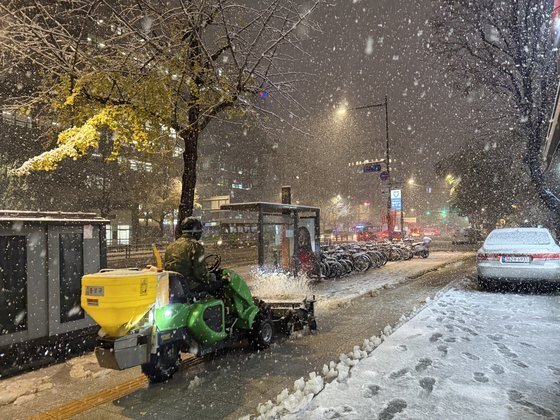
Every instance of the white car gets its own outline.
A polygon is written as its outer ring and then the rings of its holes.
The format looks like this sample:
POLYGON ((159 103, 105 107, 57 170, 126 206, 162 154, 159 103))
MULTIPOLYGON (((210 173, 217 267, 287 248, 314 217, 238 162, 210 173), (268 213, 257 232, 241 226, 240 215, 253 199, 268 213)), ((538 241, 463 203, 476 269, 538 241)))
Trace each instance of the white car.
POLYGON ((547 228, 506 228, 493 230, 486 239, 482 247, 478 250, 477 259, 477 268, 479 284, 482 289, 491 281, 520 281, 524 280, 533 281, 553 281, 560 282, 560 247, 547 228))

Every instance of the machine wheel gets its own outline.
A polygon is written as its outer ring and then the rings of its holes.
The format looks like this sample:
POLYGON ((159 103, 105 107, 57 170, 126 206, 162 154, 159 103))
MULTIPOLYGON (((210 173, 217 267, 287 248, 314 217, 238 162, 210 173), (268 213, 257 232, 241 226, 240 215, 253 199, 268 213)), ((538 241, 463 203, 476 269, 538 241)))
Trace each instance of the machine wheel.
POLYGON ((271 320, 268 316, 264 316, 263 314, 259 314, 259 316, 255 319, 251 333, 249 338, 251 343, 255 349, 259 350, 268 348, 271 344, 273 340, 274 333, 274 329, 273 324, 271 320))
POLYGON ((142 371, 152 383, 163 382, 170 379, 178 369, 180 358, 180 350, 178 344, 174 343, 164 345, 159 348, 157 354, 150 354, 150 361, 142 366, 142 371))
POLYGON ((424 258, 428 258, 429 254, 429 251, 425 250, 427 251, 423 251, 421 255, 422 257, 422 258, 426 259, 424 258))
POLYGON ((308 322, 309 328, 311 334, 316 334, 317 330, 317 323, 315 318, 313 317, 311 318, 310 318, 308 322))

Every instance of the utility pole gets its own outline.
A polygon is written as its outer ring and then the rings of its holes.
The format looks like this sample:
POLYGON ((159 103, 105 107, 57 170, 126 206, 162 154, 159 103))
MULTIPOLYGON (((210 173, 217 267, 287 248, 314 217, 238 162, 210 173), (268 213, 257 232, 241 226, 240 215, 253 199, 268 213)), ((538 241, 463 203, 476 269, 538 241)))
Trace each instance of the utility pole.
MULTIPOLYGON (((386 168, 389 179, 388 182, 391 183, 390 170, 390 156, 389 133, 388 105, 388 99, 386 94, 384 99, 385 115, 386 140, 386 168)), ((387 219, 388 239, 392 241, 392 237, 391 220, 391 196, 389 192, 387 200, 387 219)), ((401 216, 402 214, 402 208, 401 210, 401 216)))
MULTIPOLYGON (((387 95, 385 95, 384 102, 350 108, 347 110, 358 110, 376 108, 381 107, 385 107, 386 150, 385 159, 386 166, 386 170, 388 177, 388 186, 391 182, 390 173, 390 160, 389 129, 388 106, 388 100, 387 95)), ((391 197, 389 193, 387 200, 387 215, 388 237, 391 241, 392 238, 392 233, 390 220, 391 218, 391 197)), ((375 149, 375 135, 373 141, 374 151, 375 149)), ((343 109, 343 115, 346 111, 346 109, 343 109)))

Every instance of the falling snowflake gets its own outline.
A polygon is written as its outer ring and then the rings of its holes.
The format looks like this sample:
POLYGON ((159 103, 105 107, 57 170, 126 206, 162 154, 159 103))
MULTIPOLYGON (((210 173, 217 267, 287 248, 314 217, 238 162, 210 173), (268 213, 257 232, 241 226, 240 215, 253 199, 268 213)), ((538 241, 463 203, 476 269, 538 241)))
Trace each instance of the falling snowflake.
POLYGON ((366 43, 365 54, 370 55, 373 53, 373 48, 374 40, 372 36, 368 36, 367 42, 366 43))

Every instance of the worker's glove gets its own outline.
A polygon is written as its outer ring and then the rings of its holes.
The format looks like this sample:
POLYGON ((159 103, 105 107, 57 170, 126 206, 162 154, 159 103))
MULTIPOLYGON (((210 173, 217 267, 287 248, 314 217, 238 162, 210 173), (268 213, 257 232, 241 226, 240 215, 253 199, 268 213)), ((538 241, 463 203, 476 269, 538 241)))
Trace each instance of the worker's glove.
POLYGON ((231 277, 229 273, 228 273, 224 275, 222 274, 224 273, 220 272, 220 276, 222 280, 225 284, 229 284, 231 281, 231 277))

